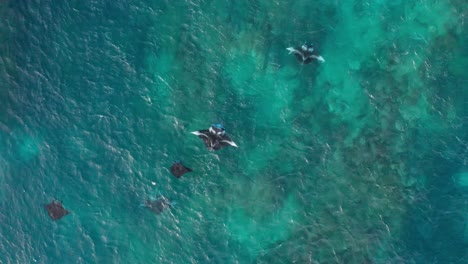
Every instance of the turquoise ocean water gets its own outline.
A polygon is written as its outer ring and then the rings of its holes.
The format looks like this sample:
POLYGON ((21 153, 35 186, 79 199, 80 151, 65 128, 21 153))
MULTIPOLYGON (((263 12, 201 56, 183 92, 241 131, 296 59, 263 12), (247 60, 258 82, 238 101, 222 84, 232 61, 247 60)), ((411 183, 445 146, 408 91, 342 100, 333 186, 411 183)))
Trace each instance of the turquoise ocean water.
POLYGON ((327 1, 241 1, 71 0, 67 1, 7 0, 0 2, 0 263, 443 263, 468 263, 468 40, 466 0, 327 1), (216 122, 222 122, 239 148, 227 148, 211 153, 191 131, 203 129, 216 122), (285 48, 307 42, 313 43, 327 62, 301 65, 285 48), (144 200, 160 192, 177 204, 158 215, 139 206, 144 200), (57 197, 71 213, 57 222, 51 220, 43 206, 57 197), (177 179, 171 175, 168 168, 178 158, 195 171, 177 179))

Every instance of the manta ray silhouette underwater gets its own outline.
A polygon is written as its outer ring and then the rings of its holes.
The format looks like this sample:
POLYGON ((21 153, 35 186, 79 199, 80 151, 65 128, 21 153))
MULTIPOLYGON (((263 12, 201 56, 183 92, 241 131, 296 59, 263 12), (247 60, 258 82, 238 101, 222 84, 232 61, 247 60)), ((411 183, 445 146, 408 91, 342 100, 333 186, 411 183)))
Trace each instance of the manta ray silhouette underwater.
MULTIPOLYGON (((207 129, 200 130, 191 132, 203 141, 206 148, 210 151, 216 151, 229 146, 238 148, 237 144, 227 135, 225 127, 220 123, 213 124, 207 129)), ((316 50, 311 45, 305 44, 297 47, 288 47, 289 54, 294 54, 299 61, 303 64, 308 64, 314 60, 321 62, 325 62, 322 56, 318 54, 316 50)), ((145 199, 143 206, 156 214, 161 214, 166 209, 170 207, 171 203, 169 199, 161 195, 161 196, 155 199, 145 199)), ((55 221, 60 219, 70 213, 63 207, 62 202, 55 200, 45 206, 51 219, 55 221)), ((182 161, 178 160, 171 165, 170 171, 175 177, 179 179, 185 174, 194 170, 183 165, 182 161)))
POLYGON ((192 172, 192 169, 189 168, 184 166, 181 161, 175 161, 171 167, 171 173, 177 178, 178 178, 182 177, 185 173, 192 172))
POLYGON ((45 205, 46 210, 47 210, 49 215, 52 220, 58 220, 70 213, 63 207, 63 206, 61 202, 57 200, 55 200, 50 203, 50 204, 45 205))
POLYGON ((172 204, 171 203, 166 197, 162 196, 155 199, 147 199, 144 204, 144 206, 154 213, 159 214, 161 213, 172 204))

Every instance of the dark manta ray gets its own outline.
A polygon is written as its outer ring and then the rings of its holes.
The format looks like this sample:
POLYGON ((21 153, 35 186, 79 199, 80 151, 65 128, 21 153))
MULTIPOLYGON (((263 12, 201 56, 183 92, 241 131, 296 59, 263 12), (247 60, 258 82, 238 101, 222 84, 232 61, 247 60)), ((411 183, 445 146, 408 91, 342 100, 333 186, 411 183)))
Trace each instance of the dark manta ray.
POLYGON ((237 147, 237 146, 227 134, 226 136, 225 128, 220 124, 213 124, 210 128, 206 130, 202 130, 191 132, 192 134, 196 135, 200 138, 202 139, 206 146, 209 150, 218 150, 222 148, 222 147, 229 146, 237 147))
POLYGON ((63 206, 61 202, 57 200, 53 200, 52 203, 45 205, 45 207, 47 210, 49 215, 54 221, 57 220, 58 220, 69 213, 63 206))
POLYGON ((171 172, 174 176, 178 178, 182 177, 185 173, 190 172, 193 170, 189 168, 184 166, 181 161, 177 161, 173 163, 171 167, 171 172))
POLYGON ((157 214, 159 214, 161 213, 172 204, 170 202, 167 198, 163 197, 161 197, 153 200, 151 199, 147 199, 144 204, 145 207, 157 214))
POLYGON ((289 54, 293 53, 299 61, 300 61, 304 64, 308 64, 309 63, 314 59, 315 59, 321 62, 325 62, 324 58, 317 53, 311 45, 303 44, 302 46, 298 47, 288 47, 287 49, 289 52, 289 54))

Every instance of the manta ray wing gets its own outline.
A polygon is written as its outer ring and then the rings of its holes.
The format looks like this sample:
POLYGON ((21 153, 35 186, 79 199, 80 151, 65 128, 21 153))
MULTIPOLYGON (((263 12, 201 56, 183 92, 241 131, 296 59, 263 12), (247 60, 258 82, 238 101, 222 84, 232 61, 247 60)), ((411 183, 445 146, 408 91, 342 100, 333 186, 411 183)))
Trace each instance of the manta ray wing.
POLYGON ((206 147, 211 148, 212 148, 213 142, 213 140, 208 130, 201 130, 192 132, 191 133, 195 135, 196 135, 201 139, 202 139, 206 146, 206 147))
POLYGON ((315 59, 323 63, 324 62, 325 62, 324 58, 322 56, 318 55, 319 56, 315 55, 311 55, 310 57, 315 59))
POLYGON ((221 138, 223 139, 219 142, 223 145, 226 146, 230 145, 228 146, 238 147, 234 141, 232 141, 232 140, 229 136, 225 135, 221 138))
POLYGON ((297 53, 298 51, 293 47, 288 47, 287 49, 289 52, 289 54, 293 53, 297 53))
POLYGON ((201 138, 203 139, 204 138, 209 138, 209 131, 207 130, 198 130, 200 131, 196 131, 190 132, 195 135, 196 135, 201 138))
POLYGON ((192 172, 192 169, 187 167, 183 166, 181 170, 183 173, 192 172))

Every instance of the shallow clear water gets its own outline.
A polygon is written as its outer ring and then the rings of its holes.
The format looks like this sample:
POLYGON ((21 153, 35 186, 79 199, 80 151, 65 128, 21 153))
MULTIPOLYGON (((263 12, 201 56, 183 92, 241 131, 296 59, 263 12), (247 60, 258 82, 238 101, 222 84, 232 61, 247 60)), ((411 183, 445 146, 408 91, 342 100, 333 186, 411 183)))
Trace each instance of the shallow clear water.
POLYGON ((166 1, 144 0, 116 1, 24 1, 0 2, 0 218, 0 263, 465 263, 468 258, 468 106, 467 93, 468 52, 465 1, 339 1, 329 2, 293 1, 166 1), (238 147, 209 152, 191 131, 204 129, 214 122, 222 122, 238 147), (327 62, 301 65, 285 48, 307 42, 313 43, 327 62), (160 192, 177 204, 158 215, 139 206, 144 200, 160 192), (71 213, 55 223, 49 218, 43 205, 57 197, 71 213), (172 162, 179 159, 195 171, 177 179, 168 172, 172 162))

